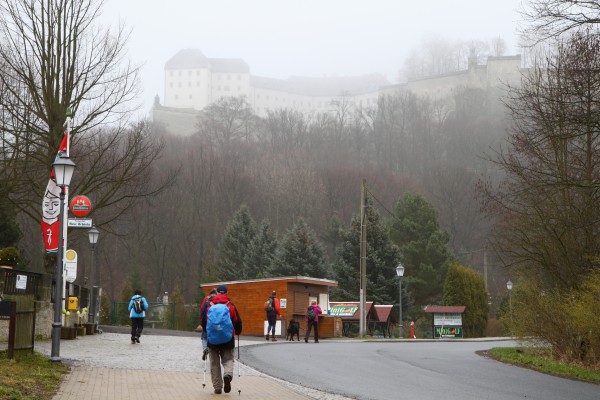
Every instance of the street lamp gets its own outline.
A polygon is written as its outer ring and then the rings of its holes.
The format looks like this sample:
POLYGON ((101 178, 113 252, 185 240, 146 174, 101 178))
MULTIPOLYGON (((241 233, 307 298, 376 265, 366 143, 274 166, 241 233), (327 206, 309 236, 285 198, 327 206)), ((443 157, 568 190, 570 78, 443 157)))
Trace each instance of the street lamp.
POLYGON ((68 158, 58 157, 53 164, 53 169, 57 186, 61 188, 60 195, 60 204, 59 202, 60 211, 58 220, 59 226, 59 233, 55 277, 54 314, 54 320, 52 324, 52 336, 51 361, 60 361, 60 342, 62 322, 61 308, 63 295, 63 270, 64 266, 63 257, 63 240, 64 210, 65 188, 69 186, 75 167, 75 163, 68 158))
POLYGON ((403 331, 402 318, 402 280, 404 273, 404 267, 400 262, 396 268, 396 272, 399 279, 399 338, 403 337, 402 329, 403 331))
POLYGON ((512 322, 512 294, 513 282, 512 284, 511 280, 508 280, 506 284, 506 286, 509 292, 509 308, 510 318, 512 322))
POLYGON ((96 298, 94 294, 94 274, 95 252, 96 245, 99 235, 99 231, 93 226, 88 232, 90 247, 91 245, 91 261, 90 284, 90 292, 89 311, 88 316, 89 314, 88 322, 92 324, 93 333, 95 333, 95 321, 96 309, 95 305, 96 301, 96 298))

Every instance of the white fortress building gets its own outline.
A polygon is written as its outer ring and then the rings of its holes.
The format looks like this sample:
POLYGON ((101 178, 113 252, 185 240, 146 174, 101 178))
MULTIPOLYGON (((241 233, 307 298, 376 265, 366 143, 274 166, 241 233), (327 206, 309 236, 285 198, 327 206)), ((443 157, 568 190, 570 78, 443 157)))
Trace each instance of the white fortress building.
POLYGON ((203 109, 223 97, 244 97, 257 115, 265 116, 268 110, 291 109, 307 114, 326 113, 332 111, 335 103, 342 100, 356 108, 375 107, 381 95, 392 95, 399 91, 411 91, 418 95, 437 99, 451 96, 454 91, 460 88, 479 88, 488 90, 500 87, 504 84, 519 82, 521 75, 521 56, 488 57, 486 65, 478 65, 474 59, 469 59, 469 68, 463 71, 410 81, 392 86, 382 74, 372 74, 355 77, 331 77, 313 78, 292 76, 286 80, 255 76, 250 74, 250 68, 246 62, 240 59, 208 58, 198 49, 186 49, 180 51, 166 62, 163 105, 157 95, 152 112, 153 121, 162 123, 169 132, 187 135, 194 133, 198 116, 203 109))

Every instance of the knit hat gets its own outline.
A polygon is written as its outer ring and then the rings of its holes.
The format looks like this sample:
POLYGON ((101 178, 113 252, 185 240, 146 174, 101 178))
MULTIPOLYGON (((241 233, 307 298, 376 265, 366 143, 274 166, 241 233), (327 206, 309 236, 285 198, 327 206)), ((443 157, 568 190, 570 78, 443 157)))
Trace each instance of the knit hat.
POLYGON ((227 292, 227 287, 225 285, 221 285, 217 287, 217 292, 222 294, 226 294, 227 292))

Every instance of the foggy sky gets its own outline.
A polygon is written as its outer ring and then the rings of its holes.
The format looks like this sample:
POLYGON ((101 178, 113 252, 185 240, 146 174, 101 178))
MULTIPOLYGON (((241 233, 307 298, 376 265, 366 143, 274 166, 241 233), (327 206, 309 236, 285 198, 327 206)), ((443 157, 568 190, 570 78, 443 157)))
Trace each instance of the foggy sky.
POLYGON ((517 28, 520 17, 517 11, 522 0, 433 0, 417 1, 395 0, 110 0, 106 0, 100 22, 104 25, 116 25, 122 20, 132 31, 128 47, 129 59, 136 64, 144 64, 141 75, 143 94, 142 112, 147 113, 156 94, 163 98, 164 63, 181 49, 197 48, 210 58, 240 58, 248 63, 252 75, 285 79, 292 75, 311 76, 354 76, 372 73, 382 73, 394 84, 407 54, 428 37, 439 36, 449 41, 488 40, 501 36, 509 46, 506 55, 519 54, 517 28))

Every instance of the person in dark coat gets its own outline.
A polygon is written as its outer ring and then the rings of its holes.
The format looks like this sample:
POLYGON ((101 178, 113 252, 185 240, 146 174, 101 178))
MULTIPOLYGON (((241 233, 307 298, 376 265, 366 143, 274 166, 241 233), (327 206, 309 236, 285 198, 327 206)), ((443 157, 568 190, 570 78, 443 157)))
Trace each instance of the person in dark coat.
POLYGON ((269 299, 265 302, 265 306, 266 316, 268 322, 268 326, 266 336, 266 340, 269 341, 269 335, 271 332, 271 341, 277 341, 275 337, 275 331, 277 319, 280 315, 280 302, 276 295, 276 291, 273 291, 269 299), (273 305, 270 308, 269 305, 273 305))

